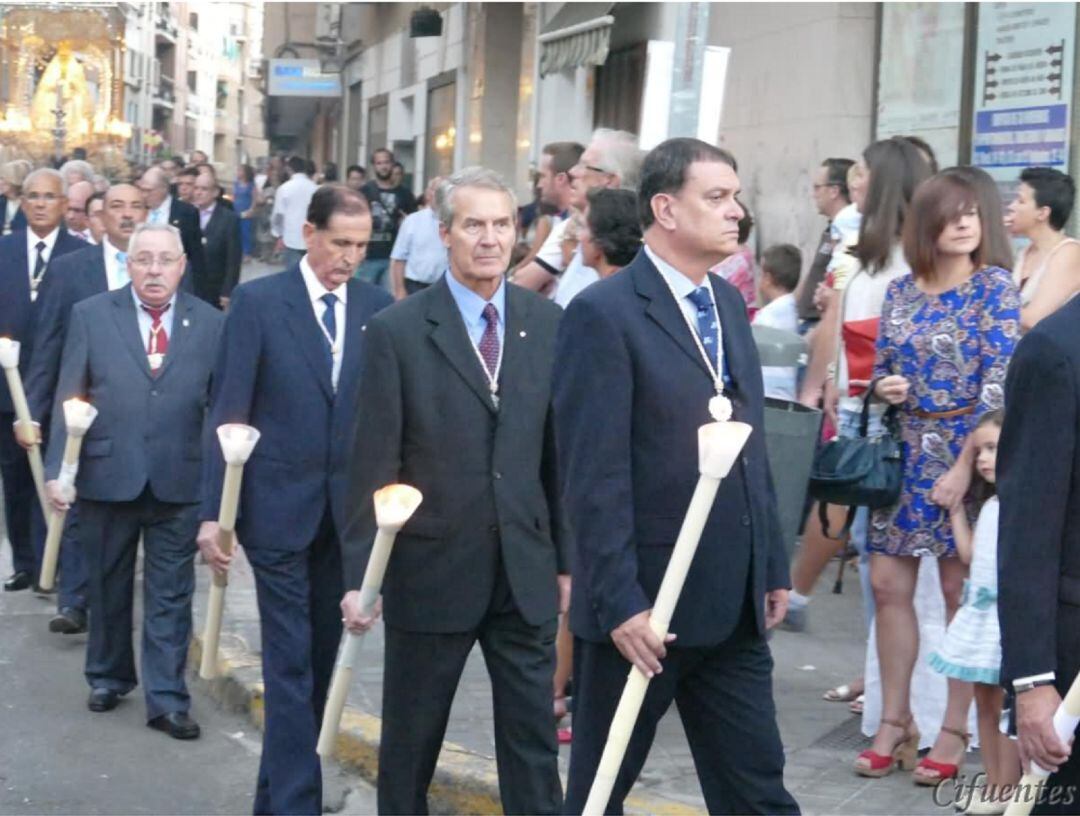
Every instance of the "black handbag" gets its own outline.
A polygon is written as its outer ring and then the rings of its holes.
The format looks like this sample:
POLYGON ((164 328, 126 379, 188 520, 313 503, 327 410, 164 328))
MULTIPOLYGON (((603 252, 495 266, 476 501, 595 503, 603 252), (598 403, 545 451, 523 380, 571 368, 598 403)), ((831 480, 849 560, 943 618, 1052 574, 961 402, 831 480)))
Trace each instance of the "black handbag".
POLYGON ((810 495, 818 502, 819 517, 824 535, 830 539, 827 504, 849 507, 845 525, 835 539, 842 539, 848 534, 859 507, 878 509, 895 505, 899 500, 902 483, 902 444, 900 440, 896 406, 890 406, 884 415, 883 424, 888 432, 878 437, 868 438, 870 398, 873 392, 872 384, 863 402, 859 436, 852 438, 836 438, 820 448, 813 463, 809 486, 810 495))

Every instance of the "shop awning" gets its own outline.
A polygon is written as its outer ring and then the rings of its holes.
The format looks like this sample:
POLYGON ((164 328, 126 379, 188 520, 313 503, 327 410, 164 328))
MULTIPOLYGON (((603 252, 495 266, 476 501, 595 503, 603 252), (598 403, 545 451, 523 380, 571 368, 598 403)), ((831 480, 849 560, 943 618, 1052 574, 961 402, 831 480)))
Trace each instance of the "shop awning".
POLYGON ((609 14, 615 3, 566 2, 563 6, 545 26, 539 37, 541 48, 539 73, 541 77, 560 71, 585 66, 598 66, 604 63, 608 55, 611 27, 615 19, 609 14))

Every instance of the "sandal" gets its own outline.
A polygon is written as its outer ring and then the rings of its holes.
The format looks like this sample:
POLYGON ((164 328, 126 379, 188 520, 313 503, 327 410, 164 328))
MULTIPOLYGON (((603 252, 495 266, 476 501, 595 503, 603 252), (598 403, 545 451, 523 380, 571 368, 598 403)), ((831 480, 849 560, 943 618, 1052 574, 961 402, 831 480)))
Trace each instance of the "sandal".
POLYGON ((919 735, 913 726, 913 720, 910 716, 906 722, 902 722, 883 718, 880 723, 902 729, 902 736, 895 744, 891 753, 887 755, 880 754, 870 749, 861 752, 854 763, 854 771, 861 776, 876 778, 887 776, 898 766, 903 770, 912 770, 916 765, 919 741, 919 735))
POLYGON ((964 762, 970 741, 971 735, 965 732, 942 725, 941 731, 955 736, 961 739, 964 747, 964 751, 958 763, 948 763, 934 760, 927 756, 920 760, 913 773, 913 781, 919 785, 933 787, 944 781, 956 778, 964 762))
POLYGON ((826 691, 823 695, 823 699, 830 702, 834 702, 849 703, 857 699, 864 692, 856 690, 854 684, 843 684, 826 691))
POLYGON ((852 714, 860 716, 863 714, 864 710, 865 695, 860 693, 849 705, 849 709, 852 714))

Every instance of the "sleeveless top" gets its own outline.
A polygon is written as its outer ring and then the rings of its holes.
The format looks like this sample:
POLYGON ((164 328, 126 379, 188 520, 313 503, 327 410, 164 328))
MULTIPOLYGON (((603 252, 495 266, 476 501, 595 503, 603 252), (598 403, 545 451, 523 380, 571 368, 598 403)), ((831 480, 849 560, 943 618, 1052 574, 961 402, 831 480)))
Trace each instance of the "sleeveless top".
POLYGON ((1021 307, 1027 306, 1033 298, 1054 254, 1062 247, 1068 244, 1080 244, 1076 239, 1067 237, 1057 244, 1047 255, 1043 262, 1024 282, 1020 278, 1024 267, 1028 246, 1023 247, 1017 257, 1013 272, 1014 281, 1021 292, 1021 307))

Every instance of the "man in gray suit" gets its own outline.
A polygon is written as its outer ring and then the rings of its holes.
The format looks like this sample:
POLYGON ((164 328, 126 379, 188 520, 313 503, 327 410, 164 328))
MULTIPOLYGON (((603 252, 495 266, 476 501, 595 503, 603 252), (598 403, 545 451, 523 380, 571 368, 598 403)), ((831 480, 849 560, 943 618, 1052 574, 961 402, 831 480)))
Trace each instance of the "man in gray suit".
POLYGON ((378 786, 379 813, 427 813, 426 795, 441 747, 453 696, 468 654, 475 643, 481 644, 493 686, 496 748, 502 804, 505 813, 555 814, 562 809, 552 691, 557 611, 569 596, 568 557, 558 509, 550 397, 555 336, 561 310, 548 300, 503 281, 516 231, 514 194, 494 172, 472 167, 449 179, 440 206, 441 235, 449 251, 449 272, 432 286, 384 310, 369 321, 361 365, 360 396, 350 477, 350 513, 342 547, 347 593, 341 603, 345 624, 360 632, 373 622, 358 609, 358 592, 375 531, 371 496, 376 489, 400 480, 421 490, 424 503, 398 536, 385 579, 386 655, 378 786))
POLYGON ((191 295, 176 291, 186 267, 181 238, 175 226, 140 225, 130 242, 127 265, 132 284, 83 300, 72 309, 56 394, 46 468, 49 499, 57 509, 66 509, 74 499, 57 481, 66 437, 62 401, 77 396, 88 400, 99 412, 84 441, 75 487, 80 503, 80 535, 87 567, 90 625, 85 672, 91 691, 87 707, 96 712, 110 711, 137 684, 131 633, 134 575, 139 535, 143 535, 145 599, 142 650, 142 678, 145 689, 148 725, 181 740, 198 737, 200 728, 190 717, 184 669, 192 626, 191 614, 205 411, 208 401, 210 378, 223 321, 221 313, 191 295))

